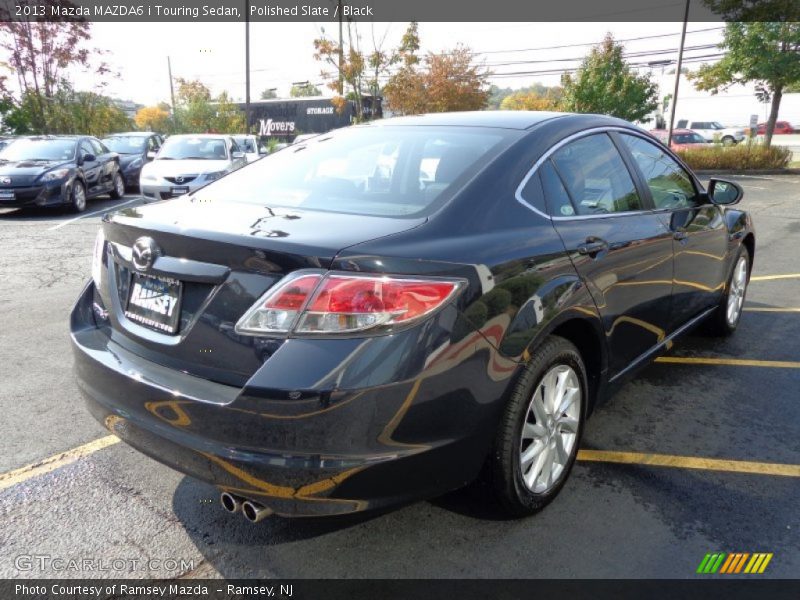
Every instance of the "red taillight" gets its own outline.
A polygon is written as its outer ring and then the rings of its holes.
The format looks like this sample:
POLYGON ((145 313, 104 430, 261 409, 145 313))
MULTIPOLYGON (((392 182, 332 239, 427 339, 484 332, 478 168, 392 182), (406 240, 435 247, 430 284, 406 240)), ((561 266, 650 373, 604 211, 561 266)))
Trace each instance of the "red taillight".
POLYGON ((460 288, 461 282, 438 279, 410 279, 387 276, 365 276, 336 273, 295 276, 268 293, 241 319, 236 328, 239 332, 252 334, 293 331, 302 334, 344 333, 389 328, 396 324, 408 324, 433 312, 445 304, 460 288))

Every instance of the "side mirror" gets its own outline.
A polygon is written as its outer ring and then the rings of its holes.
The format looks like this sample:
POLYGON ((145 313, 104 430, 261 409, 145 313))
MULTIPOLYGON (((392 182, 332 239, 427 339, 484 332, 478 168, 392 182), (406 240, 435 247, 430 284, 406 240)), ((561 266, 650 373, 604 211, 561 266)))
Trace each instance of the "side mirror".
POLYGON ((235 151, 231 155, 233 159, 240 159, 245 157, 245 156, 244 152, 239 151, 235 151))
POLYGON ((83 154, 81 158, 81 164, 85 163, 86 162, 92 162, 96 160, 96 158, 93 154, 87 153, 88 154, 83 154))
POLYGON ((744 193, 741 187, 737 184, 733 182, 711 178, 709 184, 707 194, 711 202, 716 205, 736 205, 742 198, 744 193))
POLYGON ((152 150, 147 152, 146 156, 148 160, 152 160, 155 159, 157 152, 152 150))

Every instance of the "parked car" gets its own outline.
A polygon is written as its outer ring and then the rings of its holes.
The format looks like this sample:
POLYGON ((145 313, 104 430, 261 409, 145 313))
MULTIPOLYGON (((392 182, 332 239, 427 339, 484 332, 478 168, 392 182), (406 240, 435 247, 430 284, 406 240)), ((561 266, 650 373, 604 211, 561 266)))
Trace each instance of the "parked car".
MULTIPOLYGON (((791 134, 795 133, 795 130, 791 124, 787 121, 776 121, 774 130, 772 134, 777 135, 791 134)), ((766 123, 759 123, 757 126, 757 135, 766 135, 766 123)))
POLYGON ((0 150, 2 150, 12 143, 16 138, 12 137, 0 137, 0 150))
POLYGON ((113 199, 121 198, 126 190, 121 173, 118 155, 107 148, 96 138, 87 136, 36 136, 18 139, 0 152, 0 206, 68 206, 78 213, 86 209, 88 199, 107 194, 113 199))
POLYGON ((162 143, 162 139, 159 134, 152 132, 128 132, 112 134, 101 141, 111 150, 119 154, 120 165, 127 188, 138 188, 141 170, 144 165, 155 157, 162 143))
MULTIPOLYGON (((672 150, 677 150, 690 148, 707 147, 709 143, 701 135, 691 130, 685 129, 674 129, 670 146, 672 150)), ((668 131, 664 129, 653 129, 649 132, 660 141, 666 145, 668 135, 668 131)))
POLYGON ((140 191, 146 197, 165 199, 189 193, 237 169, 246 164, 245 154, 240 150, 231 136, 216 134, 198 134, 196 135, 173 135, 166 139, 152 162, 143 166, 140 177, 140 191))
POLYGON ((340 514, 379 508, 460 488, 484 472, 502 505, 513 515, 533 514, 557 495, 572 468, 586 420, 596 405, 683 334, 702 322, 716 334, 732 334, 739 322, 756 246, 751 216, 734 206, 743 195, 739 185, 714 178, 706 189, 680 159, 645 132, 619 119, 594 115, 501 111, 403 117, 341 129, 258 162, 173 201, 130 207, 105 217, 95 245, 92 276, 72 312, 71 330, 78 380, 94 416, 123 440, 156 460, 219 487, 224 508, 256 522, 273 512, 287 516, 340 514), (427 162, 434 178, 424 179, 421 165, 427 162))
POLYGON ((245 153, 245 156, 248 163, 258 160, 268 153, 266 149, 259 146, 258 139, 255 135, 236 135, 232 137, 241 151, 245 153))
POLYGON ((682 119, 677 122, 677 128, 690 129, 698 133, 708 142, 719 142, 725 145, 733 145, 741 141, 745 138, 745 129, 737 127, 726 127, 715 121, 690 121, 682 119))

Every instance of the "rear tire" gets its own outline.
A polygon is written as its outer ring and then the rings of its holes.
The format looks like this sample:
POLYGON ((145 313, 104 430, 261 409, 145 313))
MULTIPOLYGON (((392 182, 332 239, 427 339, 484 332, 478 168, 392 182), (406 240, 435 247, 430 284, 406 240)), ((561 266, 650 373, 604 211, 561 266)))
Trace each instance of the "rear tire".
POLYGON ((742 245, 735 261, 724 292, 716 309, 708 319, 706 329, 710 335, 723 337, 731 335, 736 329, 740 321, 746 294, 750 271, 750 255, 746 246, 742 245))
POLYGON ((125 193, 125 184, 124 180, 118 170, 114 176, 113 181, 113 185, 112 189, 109 193, 110 198, 115 200, 119 199, 123 197, 125 193))
POLYGON ((71 192, 70 193, 70 207, 72 211, 78 213, 82 212, 86 209, 87 203, 86 191, 84 185, 80 180, 76 179, 73 183, 71 192))
POLYGON ((569 475, 577 454, 585 418, 588 394, 588 385, 585 366, 578 350, 570 341, 557 336, 551 336, 533 353, 534 357, 526 367, 515 387, 501 420, 490 460, 491 479, 497 499, 505 512, 518 517, 534 514, 546 506, 560 491, 569 475))

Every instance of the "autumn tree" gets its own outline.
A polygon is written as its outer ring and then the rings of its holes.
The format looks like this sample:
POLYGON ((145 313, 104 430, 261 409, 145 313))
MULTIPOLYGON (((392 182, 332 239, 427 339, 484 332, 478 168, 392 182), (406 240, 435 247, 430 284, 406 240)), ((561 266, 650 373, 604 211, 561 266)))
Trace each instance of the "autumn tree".
POLYGON ((308 97, 319 96, 323 94, 320 88, 312 84, 306 84, 304 85, 293 85, 290 90, 290 97, 296 98, 299 97, 308 97))
MULTIPOLYGON (((347 38, 341 44, 324 36, 314 40, 314 59, 326 65, 328 69, 332 69, 335 76, 328 70, 323 70, 321 74, 323 78, 329 80, 328 87, 336 92, 341 96, 345 95, 353 99, 355 107, 356 119, 360 121, 364 119, 363 100, 363 90, 366 64, 366 60, 360 48, 357 26, 353 22, 348 20, 346 27, 347 38), (344 88, 340 90, 339 79, 344 83, 344 88)), ((340 101, 333 103, 341 113, 346 103, 340 101)))
POLYGON ((490 74, 486 69, 473 63, 473 54, 468 47, 460 45, 450 51, 436 54, 428 52, 420 67, 415 59, 416 55, 412 53, 407 55, 403 66, 387 83, 384 89, 384 96, 393 111, 403 114, 412 114, 426 112, 440 112, 478 110, 485 108, 489 97, 488 78, 490 74))
POLYGON ((516 91, 508 95, 500 102, 500 108, 504 110, 558 111, 562 95, 562 89, 559 87, 547 87, 540 84, 534 84, 534 86, 516 91))
MULTIPOLYGON (((103 52, 86 46, 91 37, 91 24, 83 21, 64 21, 52 22, 23 20, 19 21, 10 20, 0 22, 0 47, 7 52, 7 62, 16 80, 16 90, 12 90, 7 76, 0 79, 0 95, 13 98, 30 120, 29 128, 32 132, 45 133, 53 131, 50 125, 51 110, 53 106, 51 99, 68 84, 67 72, 82 69, 94 73, 101 87, 111 72, 107 64, 98 59, 103 52)), ((64 0, 45 0, 39 3, 48 12, 51 5, 70 5, 64 0)))
POLYGON ((564 110, 582 113, 595 113, 611 115, 630 121, 642 120, 657 108, 657 86, 648 75, 637 75, 623 58, 623 46, 614 41, 613 37, 609 32, 601 44, 591 49, 575 74, 565 73, 562 77, 563 95, 562 106, 564 110))
MULTIPOLYGON (((728 22, 725 28, 723 40, 718 47, 726 53, 716 64, 704 64, 694 73, 690 74, 696 88, 715 94, 735 84, 754 83, 758 100, 771 103, 765 134, 765 145, 770 146, 783 94, 794 86, 800 86, 800 13, 795 3, 791 22, 728 22)), ((706 2, 715 10, 723 13, 725 19, 743 20, 753 15, 751 3, 729 0, 706 2)), ((773 0, 761 3, 773 7, 769 19, 775 19, 788 13, 777 12, 783 9, 790 10, 785 2, 773 0)))
POLYGON ((138 129, 142 131, 152 131, 161 132, 169 130, 169 113, 158 106, 151 106, 140 109, 136 114, 134 120, 138 129))
POLYGON ((245 130, 245 121, 244 114, 225 92, 214 98, 207 86, 198 80, 188 80, 181 78, 176 78, 177 85, 175 118, 177 131, 185 133, 196 133, 211 132, 230 133, 241 132, 245 130))

